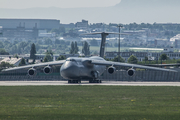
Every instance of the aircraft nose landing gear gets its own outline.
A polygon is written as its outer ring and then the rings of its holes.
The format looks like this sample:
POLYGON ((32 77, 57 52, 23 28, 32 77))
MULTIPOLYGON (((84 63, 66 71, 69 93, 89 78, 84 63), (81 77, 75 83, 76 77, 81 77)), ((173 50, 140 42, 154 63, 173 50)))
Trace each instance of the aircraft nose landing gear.
POLYGON ((102 83, 102 81, 100 80, 89 80, 89 83, 102 83))
POLYGON ((81 83, 81 80, 68 80, 68 83, 81 83))

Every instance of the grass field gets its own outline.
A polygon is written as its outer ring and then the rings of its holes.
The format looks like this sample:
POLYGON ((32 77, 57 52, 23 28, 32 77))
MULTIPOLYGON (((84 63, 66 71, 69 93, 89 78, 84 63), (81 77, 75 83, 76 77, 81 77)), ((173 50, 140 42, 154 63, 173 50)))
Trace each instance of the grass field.
POLYGON ((89 120, 93 119, 102 120, 180 120, 180 87, 139 87, 117 86, 16 86, 10 87, 0 87, 0 120, 7 119, 7 120, 16 119, 38 120, 42 119, 42 120, 46 119, 51 120, 57 119, 66 120, 89 120))

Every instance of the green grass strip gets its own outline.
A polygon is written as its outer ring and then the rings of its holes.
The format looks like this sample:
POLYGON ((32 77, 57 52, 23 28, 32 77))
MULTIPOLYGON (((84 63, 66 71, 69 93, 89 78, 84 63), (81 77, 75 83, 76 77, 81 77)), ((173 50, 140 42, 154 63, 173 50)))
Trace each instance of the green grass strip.
POLYGON ((180 87, 153 87, 119 86, 24 86, 4 87, 0 86, 0 120, 7 119, 11 119, 44 120, 46 119, 51 120, 57 119, 66 120, 95 120, 93 119, 102 120, 176 120, 180 119, 180 87))

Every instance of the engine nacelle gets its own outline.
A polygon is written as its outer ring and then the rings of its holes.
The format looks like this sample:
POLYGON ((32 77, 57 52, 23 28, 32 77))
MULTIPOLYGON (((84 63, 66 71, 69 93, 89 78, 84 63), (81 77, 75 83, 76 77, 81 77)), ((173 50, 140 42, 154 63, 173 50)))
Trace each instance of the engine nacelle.
POLYGON ((108 72, 111 74, 113 74, 116 70, 116 68, 112 66, 108 68, 108 72))
POLYGON ((135 76, 135 70, 132 68, 128 70, 127 73, 128 75, 132 77, 134 74, 135 76))
POLYGON ((37 74, 36 69, 32 68, 31 67, 28 71, 28 75, 31 76, 35 76, 37 74))
POLYGON ((49 74, 52 73, 52 68, 49 66, 45 66, 47 67, 44 67, 43 71, 45 74, 49 74))

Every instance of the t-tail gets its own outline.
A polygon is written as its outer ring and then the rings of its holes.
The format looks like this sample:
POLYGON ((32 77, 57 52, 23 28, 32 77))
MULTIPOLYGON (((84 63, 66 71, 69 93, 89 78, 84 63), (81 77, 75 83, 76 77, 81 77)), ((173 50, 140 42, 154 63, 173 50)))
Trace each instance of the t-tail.
POLYGON ((83 35, 88 35, 101 34, 102 40, 101 39, 100 53, 100 57, 102 57, 103 59, 105 52, 106 37, 110 34, 115 34, 120 35, 118 34, 128 35, 126 34, 120 33, 106 32, 96 32, 92 33, 82 34, 83 35))

